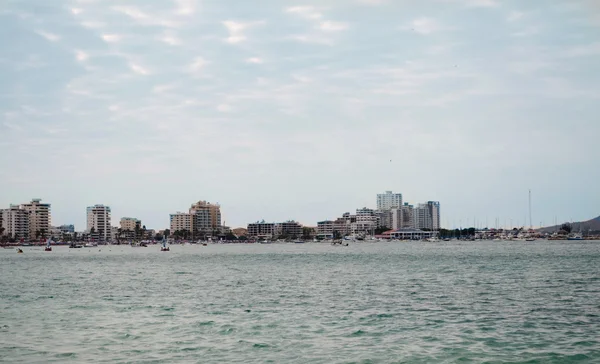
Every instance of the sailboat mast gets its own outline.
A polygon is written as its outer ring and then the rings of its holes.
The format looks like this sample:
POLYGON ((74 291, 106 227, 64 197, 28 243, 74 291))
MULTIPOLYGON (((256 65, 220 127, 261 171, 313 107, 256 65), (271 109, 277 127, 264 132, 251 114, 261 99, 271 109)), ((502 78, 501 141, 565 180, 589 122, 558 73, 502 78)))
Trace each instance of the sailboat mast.
POLYGON ((529 215, 530 229, 532 229, 532 220, 531 203, 531 189, 529 189, 529 215))

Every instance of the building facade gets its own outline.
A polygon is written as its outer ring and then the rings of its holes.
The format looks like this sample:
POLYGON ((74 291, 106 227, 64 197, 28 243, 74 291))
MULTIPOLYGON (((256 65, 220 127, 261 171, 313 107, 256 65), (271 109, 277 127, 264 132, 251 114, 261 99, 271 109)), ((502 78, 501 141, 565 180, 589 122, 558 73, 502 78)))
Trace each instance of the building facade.
POLYGON ((30 233, 29 220, 29 213, 23 209, 21 209, 19 205, 12 205, 7 209, 1 210, 2 219, 3 235, 13 238, 18 239, 23 239, 28 238, 30 233))
POLYGON ((401 210, 402 220, 401 226, 398 228, 415 228, 414 210, 414 206, 407 203, 403 203, 401 210))
POLYGON ((387 191, 383 194, 377 194, 377 210, 383 211, 390 210, 394 208, 400 208, 402 205, 402 193, 394 193, 391 191, 387 191))
POLYGON ((110 207, 98 204, 93 206, 87 207, 87 231, 92 239, 100 241, 108 241, 112 239, 111 215, 111 211, 110 207))
POLYGON ((439 201, 428 201, 427 204, 431 221, 431 230, 439 230, 441 225, 440 220, 440 205, 439 201))
POLYGON ((222 226, 221 221, 220 205, 211 203, 206 201, 200 201, 190 206, 189 212, 193 219, 192 226, 193 230, 203 233, 207 233, 220 232, 222 226))
POLYGON ((170 215, 170 229, 171 235, 178 231, 185 231, 192 232, 193 222, 193 216, 188 213, 179 212, 170 215))
POLYGON ((27 212, 29 220, 29 233, 28 235, 30 240, 41 239, 46 238, 50 231, 50 211, 51 205, 46 203, 42 203, 40 199, 32 199, 31 203, 23 204, 20 207, 27 212))
POLYGON ((275 233, 275 223, 269 223, 262 221, 260 222, 252 223, 248 224, 247 228, 247 232, 248 236, 252 237, 265 238, 270 238, 274 237, 275 233))

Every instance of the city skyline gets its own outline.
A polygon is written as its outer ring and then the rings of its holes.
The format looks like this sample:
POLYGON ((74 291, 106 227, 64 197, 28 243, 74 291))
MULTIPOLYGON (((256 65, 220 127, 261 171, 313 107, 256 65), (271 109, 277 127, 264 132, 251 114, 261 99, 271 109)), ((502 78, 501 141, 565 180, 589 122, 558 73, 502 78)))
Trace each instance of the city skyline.
POLYGON ((531 188, 533 224, 586 220, 600 215, 600 195, 597 191, 600 124, 596 118, 600 89, 600 7, 592 0, 530 2, 486 0, 435 0, 436 4, 387 0, 311 1, 268 1, 257 5, 228 1, 66 1, 10 1, 0 9, 0 33, 5 37, 0 54, 0 111, 0 188, 0 208, 39 197, 52 205, 52 225, 75 224, 78 230, 87 225, 84 208, 98 204, 110 206, 115 224, 121 216, 134 216, 153 228, 169 227, 168 215, 200 198, 222 205, 223 223, 234 228, 259 219, 278 221, 293 219, 309 226, 359 207, 375 207, 374 193, 390 190, 401 191, 411 202, 442 201, 441 226, 498 225, 529 226, 528 192, 531 188))

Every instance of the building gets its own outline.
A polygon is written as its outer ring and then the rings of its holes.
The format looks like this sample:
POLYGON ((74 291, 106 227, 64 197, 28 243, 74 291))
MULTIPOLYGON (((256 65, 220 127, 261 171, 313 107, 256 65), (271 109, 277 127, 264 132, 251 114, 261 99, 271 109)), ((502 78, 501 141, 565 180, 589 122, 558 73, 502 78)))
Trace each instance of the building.
POLYGON ((275 231, 275 223, 268 223, 263 220, 263 221, 248 224, 247 228, 248 236, 252 237, 263 238, 273 238, 275 231))
POLYGON ((232 233, 237 237, 245 236, 249 233, 248 232, 247 228, 234 228, 233 230, 232 228, 232 233))
POLYGON ((331 238, 333 237, 334 225, 334 221, 330 220, 326 220, 318 222, 317 223, 317 238, 331 238))
POLYGON ((393 209, 387 210, 378 210, 374 213, 378 216, 379 220, 379 225, 380 227, 384 227, 391 228, 393 225, 393 211, 398 209, 394 208, 393 209))
POLYGON ((404 228, 406 229, 401 229, 390 232, 386 232, 385 234, 389 234, 392 239, 407 240, 418 240, 430 238, 437 233, 430 231, 424 231, 419 229, 409 228, 404 228))
POLYGON ((431 223, 431 218, 427 204, 419 204, 413 209, 414 224, 416 229, 430 229, 431 223))
POLYGON ((356 222, 351 222, 350 227, 352 234, 365 234, 372 235, 376 229, 380 226, 379 221, 379 217, 374 210, 366 208, 356 209, 356 222))
POLYGON ((192 232, 193 220, 193 215, 188 213, 178 212, 170 215, 170 233, 173 234, 178 231, 185 231, 192 232))
POLYGON ((291 220, 286 222, 276 223, 274 230, 275 234, 279 237, 300 238, 303 234, 303 229, 302 225, 295 221, 291 220))
POLYGON ((66 224, 58 227, 59 230, 64 233, 73 233, 75 232, 75 228, 73 224, 66 224))
POLYGON ((24 239, 28 237, 30 233, 29 220, 29 214, 25 209, 21 209, 19 205, 12 205, 7 209, 1 210, 2 220, 2 226, 4 229, 2 234, 12 238, 19 239, 24 239))
POLYGON ((402 205, 402 194, 398 193, 394 193, 391 191, 387 191, 383 194, 377 194, 377 210, 383 211, 390 210, 394 208, 400 208, 402 205))
POLYGON ((402 205, 401 212, 402 219, 401 226, 398 228, 415 228, 414 209, 413 205, 407 204, 409 203, 405 203, 402 205))
POLYGON ((440 220, 440 205, 439 201, 428 201, 427 204, 431 221, 431 230, 439 230, 441 225, 440 220))
POLYGON ((30 203, 21 205, 21 209, 25 210, 28 214, 29 220, 29 239, 32 240, 42 239, 46 238, 50 231, 50 204, 45 203, 41 203, 41 199, 33 199, 30 203))
POLYGON ((394 230, 402 229, 403 225, 403 208, 401 207, 402 208, 397 208, 390 210, 391 214, 391 225, 387 227, 390 227, 394 230))
POLYGON ((111 211, 110 207, 98 204, 93 206, 87 207, 87 231, 92 239, 100 241, 108 241, 112 239, 111 215, 111 211))
POLYGON ((201 233, 205 233, 212 234, 213 232, 220 233, 222 225, 221 222, 221 218, 220 205, 211 203, 206 201, 199 201, 191 206, 189 210, 189 214, 192 215, 192 229, 201 233))
POLYGON ((132 239, 136 237, 136 233, 139 232, 142 227, 141 220, 135 218, 127 217, 123 217, 120 221, 121 236, 126 239, 132 239))

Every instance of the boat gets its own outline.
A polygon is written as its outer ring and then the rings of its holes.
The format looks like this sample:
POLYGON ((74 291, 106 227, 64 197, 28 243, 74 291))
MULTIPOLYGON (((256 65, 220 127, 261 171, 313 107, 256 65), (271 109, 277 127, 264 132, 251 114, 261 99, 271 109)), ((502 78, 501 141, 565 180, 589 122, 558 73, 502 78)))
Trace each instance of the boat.
POLYGON ((530 241, 535 241, 536 239, 532 237, 528 237, 530 238, 526 238, 525 241, 532 242, 530 241))
POLYGON ((302 244, 305 242, 300 240, 299 241, 295 241, 295 244, 302 244))
POLYGON ((580 240, 584 240, 582 234, 580 233, 573 233, 575 234, 570 234, 567 238, 567 240, 573 241, 573 240, 577 241, 580 240))
POLYGON ((93 247, 96 247, 97 245, 97 243, 87 243, 83 246, 87 248, 93 247))
POLYGON ((83 248, 83 246, 82 245, 78 245, 73 242, 69 245, 69 248, 83 248))
POLYGON ((51 243, 51 239, 49 237, 47 240, 46 248, 45 246, 45 251, 52 251, 51 243))
POLYGON ((23 250, 19 248, 18 250, 17 248, 17 253, 23 253, 23 250))
POLYGON ((167 245, 167 241, 164 239, 163 238, 161 249, 161 251, 170 251, 170 249, 167 245))

